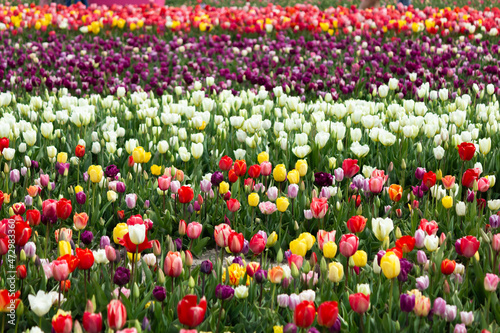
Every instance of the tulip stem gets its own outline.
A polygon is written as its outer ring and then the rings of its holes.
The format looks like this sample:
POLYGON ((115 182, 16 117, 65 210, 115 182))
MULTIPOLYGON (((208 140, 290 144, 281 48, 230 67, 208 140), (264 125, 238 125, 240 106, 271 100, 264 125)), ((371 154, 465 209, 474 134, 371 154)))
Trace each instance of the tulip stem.
POLYGON ((274 311, 274 297, 276 288, 276 284, 273 283, 272 297, 271 300, 271 313, 275 312, 274 311))
POLYGON ((491 300, 491 292, 488 292, 487 298, 486 309, 486 323, 488 326, 490 322, 489 321, 489 316, 491 300))
POLYGON ((346 276, 345 283, 345 287, 348 288, 348 284, 349 272, 349 257, 346 257, 346 271, 345 278, 346 276))
POLYGON ((363 313, 360 314, 360 319, 359 332, 362 333, 364 330, 363 317, 363 313))
POLYGON ((63 281, 59 281, 59 286, 58 301, 58 310, 60 309, 61 305, 61 297, 62 285, 63 281))
POLYGON ((213 218, 216 219, 218 207, 220 193, 219 192, 219 186, 217 186, 217 189, 215 195, 217 197, 215 209, 215 214, 214 212, 213 218))
POLYGON ((45 253, 45 257, 48 259, 49 240, 50 230, 50 221, 47 221, 46 232, 46 240, 45 253))
POLYGON ((392 314, 393 296, 394 283, 394 279, 395 278, 391 279, 390 295, 389 302, 389 316, 392 320, 392 314))
POLYGON ((217 333, 221 330, 219 330, 221 320, 221 316, 223 309, 223 304, 224 300, 221 299, 221 305, 218 317, 218 320, 216 328, 217 332, 216 330, 217 333))

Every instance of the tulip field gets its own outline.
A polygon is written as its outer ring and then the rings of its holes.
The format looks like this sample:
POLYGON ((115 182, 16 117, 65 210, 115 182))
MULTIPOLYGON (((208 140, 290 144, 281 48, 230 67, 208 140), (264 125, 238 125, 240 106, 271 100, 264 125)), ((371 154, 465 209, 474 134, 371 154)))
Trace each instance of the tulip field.
POLYGON ((500 10, 497 1, 418 2, 409 7, 385 2, 377 9, 358 10, 356 1, 250 3, 238 0, 208 1, 202 4, 194 1, 123 6, 0 4, 0 332, 138 332, 455 332, 499 332, 500 231, 500 186, 495 182, 500 159, 500 10))

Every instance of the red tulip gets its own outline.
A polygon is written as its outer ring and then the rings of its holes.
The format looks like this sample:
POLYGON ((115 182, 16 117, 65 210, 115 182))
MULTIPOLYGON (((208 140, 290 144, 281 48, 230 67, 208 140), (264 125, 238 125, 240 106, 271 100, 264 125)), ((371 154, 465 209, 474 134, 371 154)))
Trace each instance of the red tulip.
POLYGON ((41 220, 41 216, 40 211, 39 211, 36 209, 26 210, 26 220, 29 224, 31 226, 35 226, 39 225, 41 220))
POLYGON ((361 196, 359 195, 354 195, 350 196, 348 200, 349 200, 349 202, 352 200, 354 200, 355 204, 355 207, 358 208, 360 206, 361 202, 361 196))
POLYGON ((236 199, 232 198, 233 199, 230 199, 226 202, 228 210, 234 213, 235 212, 239 210, 240 206, 240 202, 236 199))
POLYGON ((9 247, 9 239, 8 235, 2 232, 0 232, 0 256, 2 256, 8 253, 9 247))
POLYGON ((52 272, 53 276, 56 281, 62 281, 67 279, 69 275, 69 268, 68 264, 66 260, 56 260, 52 262, 53 267, 52 268, 52 272))
POLYGON ((26 208, 25 204, 20 202, 21 203, 16 203, 12 206, 12 210, 13 210, 15 215, 23 215, 26 210, 26 208))
POLYGON ((357 165, 358 160, 354 159, 345 159, 342 164, 342 168, 344 172, 344 177, 349 178, 353 177, 355 174, 359 172, 360 168, 358 164, 357 165))
POLYGON ((78 267, 79 263, 79 258, 70 254, 66 254, 66 255, 61 256, 57 259, 66 261, 68 265, 69 273, 71 273, 78 267))
POLYGON ((127 312, 125 306, 118 300, 114 299, 110 301, 107 307, 107 320, 109 328, 113 330, 118 330, 122 328, 125 324, 127 319, 127 312))
POLYGON ((349 257, 353 255, 357 251, 359 243, 359 240, 357 236, 353 234, 343 234, 341 238, 339 244, 339 249, 340 253, 346 257, 349 257))
POLYGON ((61 219, 62 220, 66 220, 70 215, 72 211, 72 208, 71 201, 67 199, 63 198, 57 202, 56 207, 56 212, 57 218, 61 219))
POLYGON ((75 149, 75 156, 79 158, 82 158, 85 154, 85 147, 81 145, 77 145, 75 149))
POLYGON ((358 215, 351 217, 347 222, 347 227, 351 233, 355 233, 362 232, 366 226, 367 218, 364 217, 360 215, 358 215))
POLYGON ((194 197, 194 192, 192 188, 188 186, 181 186, 178 191, 179 201, 181 203, 188 203, 192 201, 194 197))
POLYGON ((316 311, 314 303, 306 300, 297 305, 294 311, 294 316, 293 320, 295 324, 299 327, 304 328, 311 326, 315 319, 316 311))
POLYGON ((27 275, 27 270, 25 265, 20 265, 16 267, 16 274, 19 279, 25 279, 27 275))
POLYGON ((469 188, 472 188, 474 181, 477 181, 480 173, 480 170, 476 168, 474 169, 467 169, 463 175, 462 180, 462 185, 469 188))
POLYGON ((50 220, 56 218, 57 216, 57 201, 53 199, 48 199, 42 202, 42 213, 44 217, 50 220))
POLYGON ((102 314, 100 313, 93 313, 86 311, 83 315, 83 319, 82 321, 84 330, 89 333, 100 333, 102 330, 102 314))
POLYGON ((223 223, 216 226, 215 225, 214 232, 214 236, 216 243, 218 246, 223 248, 228 246, 228 240, 229 236, 232 231, 232 230, 228 224, 223 223))
POLYGON ((234 183, 238 180, 238 177, 235 172, 234 169, 230 169, 232 170, 229 170, 228 174, 228 178, 229 182, 234 183))
POLYGON ((249 176, 254 179, 259 177, 261 172, 261 168, 260 165, 256 164, 251 166, 250 167, 248 171, 249 176))
POLYGON ((181 256, 179 252, 175 252, 169 251, 166 256, 164 262, 164 272, 167 276, 174 277, 178 277, 182 273, 183 265, 181 256))
POLYGON ((294 254, 291 254, 288 258, 288 263, 291 269, 291 265, 294 263, 298 270, 300 270, 303 264, 303 262, 304 258, 302 256, 294 254))
POLYGON ((128 253, 135 253, 137 250, 138 254, 147 249, 152 248, 153 245, 151 241, 148 241, 147 232, 143 243, 137 245, 135 244, 131 241, 129 233, 128 232, 122 237, 124 238, 119 238, 119 244, 125 247, 128 253))
POLYGON ((362 293, 355 293, 357 294, 353 294, 349 295, 349 302, 352 309, 354 311, 359 314, 363 314, 364 313, 368 310, 370 302, 370 296, 362 293))
POLYGON ((204 319, 207 307, 207 303, 205 297, 202 297, 199 304, 197 304, 197 295, 187 295, 177 304, 177 312, 179 319, 180 323, 189 327, 192 328, 196 327, 202 323, 204 319))
POLYGON ((2 289, 1 291, 0 289, 0 311, 1 313, 5 313, 10 312, 11 307, 10 309, 11 304, 14 304, 16 310, 21 300, 22 299, 19 299, 20 295, 20 291, 18 289, 18 291, 14 293, 10 293, 10 291, 6 289, 2 289))
POLYGON ((256 272, 260 269, 260 264, 257 262, 251 262, 247 265, 246 270, 246 272, 249 277, 253 277, 256 272))
POLYGON ((436 175, 434 172, 430 171, 428 172, 426 172, 423 177, 422 182, 426 187, 430 189, 430 188, 434 186, 436 182, 436 175))
POLYGON ((129 167, 133 167, 135 163, 132 154, 130 157, 129 155, 128 161, 128 165, 129 167))
POLYGON ((32 232, 32 230, 28 222, 24 222, 21 217, 20 219, 16 219, 15 224, 15 244, 19 246, 24 246, 29 240, 31 236, 32 232))
POLYGON ((236 160, 233 167, 235 174, 239 177, 244 176, 246 172, 247 166, 245 160, 236 160))
POLYGON ((474 144, 469 142, 464 142, 457 146, 459 155, 461 160, 464 161, 470 161, 474 156, 476 149, 474 144))
POLYGON ((1 138, 0 139, 0 155, 3 151, 3 149, 8 148, 9 148, 9 139, 7 137, 3 137, 1 138))
POLYGON ((427 219, 422 219, 420 222, 419 229, 421 229, 427 233, 429 235, 435 235, 437 232, 439 227, 438 226, 437 222, 433 220, 431 221, 425 220, 427 219))
POLYGON ((219 162, 219 168, 223 171, 227 171, 231 169, 233 162, 233 161, 230 157, 226 155, 221 158, 219 162))
POLYGON ((313 198, 311 204, 310 203, 310 208, 314 218, 320 219, 324 217, 326 214, 328 210, 328 205, 327 198, 313 198))
POLYGON ((386 253, 387 252, 392 252, 400 259, 404 258, 403 257, 403 253, 402 249, 396 246, 396 247, 391 248, 387 249, 386 253))
POLYGON ((229 249, 233 254, 237 254, 241 252, 243 248, 244 244, 244 237, 242 233, 238 233, 234 231, 229 234, 228 241, 228 245, 229 249))
POLYGON ((444 259, 441 263, 441 270, 442 274, 447 275, 451 275, 454 271, 456 266, 456 262, 454 260, 444 259))
POLYGON ((335 301, 326 301, 319 306, 317 312, 318 312, 318 316, 317 321, 320 326, 323 326, 328 328, 332 327, 335 323, 337 319, 339 311, 338 307, 338 303, 335 301))
POLYGON ((257 233, 251 239, 249 243, 249 247, 252 252, 256 255, 257 255, 261 254, 264 250, 266 246, 266 241, 262 235, 257 233))
POLYGON ((405 236, 403 236, 396 241, 396 247, 400 248, 403 251, 401 252, 407 253, 411 252, 414 248, 416 242, 414 237, 407 235, 405 236))
POLYGON ((73 322, 70 312, 65 312, 61 310, 60 309, 52 319, 52 331, 56 333, 70 333, 72 332, 73 322))
POLYGON ((186 234, 187 230, 187 225, 185 221, 184 220, 180 220, 179 222, 179 226, 178 230, 180 235, 182 236, 186 234))
MULTIPOLYGON (((475 236, 467 236, 462 238, 457 241, 457 242, 459 246, 459 251, 457 251, 459 254, 469 258, 473 257, 478 250, 480 245, 480 243, 475 236)), ((457 249, 457 245, 456 243, 456 247, 457 249)))
POLYGON ((79 261, 78 268, 81 270, 87 270, 91 268, 93 266, 94 262, 94 258, 93 253, 91 250, 87 249, 76 248, 76 256, 78 257, 79 261))

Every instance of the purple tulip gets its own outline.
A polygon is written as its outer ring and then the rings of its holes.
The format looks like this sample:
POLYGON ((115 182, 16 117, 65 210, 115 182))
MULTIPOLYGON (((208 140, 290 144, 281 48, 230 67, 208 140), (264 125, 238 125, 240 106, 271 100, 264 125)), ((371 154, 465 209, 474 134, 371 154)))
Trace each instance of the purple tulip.
POLYGON ((119 193, 124 193, 126 190, 126 185, 122 182, 117 182, 116 185, 116 192, 119 193))
POLYGON ((411 270, 413 267, 413 263, 406 259, 407 258, 404 258, 400 259, 400 273, 397 278, 399 280, 397 281, 406 282, 408 279, 408 275, 411 270))
POLYGON ((213 265, 211 261, 209 260, 204 260, 200 265, 200 271, 205 274, 211 274, 213 267, 213 265))
POLYGON ((107 177, 111 178, 115 178, 120 171, 116 165, 112 164, 105 168, 105 172, 104 172, 107 177))
POLYGON ((234 295, 234 289, 227 285, 219 284, 216 286, 215 293, 216 298, 223 300, 227 300, 225 301, 231 300, 234 295))
POLYGON ((288 323, 288 324, 284 326, 283 331, 285 333, 297 333, 298 331, 298 327, 293 323, 288 323))
POLYGON ((433 310, 434 314, 439 316, 442 317, 445 315, 446 307, 446 302, 443 298, 439 297, 435 299, 433 305, 433 310))
POLYGON ((496 214, 489 216, 489 223, 492 228, 496 228, 500 227, 500 216, 496 214))
POLYGON ((400 306, 402 311, 405 312, 412 312, 415 306, 415 295, 411 295, 403 293, 403 294, 400 295, 400 306))
POLYGON ((162 302, 166 299, 166 289, 162 286, 155 286, 153 290, 153 296, 157 301, 162 302))
POLYGON ((124 267, 118 267, 115 272, 115 274, 113 280, 114 283, 121 287, 125 285, 129 282, 130 278, 130 274, 131 274, 129 269, 124 267))
POLYGON ((77 203, 81 205, 85 204, 86 200, 86 194, 82 191, 79 192, 75 194, 77 203))
POLYGON ((93 233, 91 231, 87 230, 86 230, 82 232, 81 236, 82 242, 86 245, 88 245, 92 243, 93 239, 93 233))
POLYGON ((423 179, 425 172, 426 174, 426 169, 421 167, 417 167, 416 172, 415 170, 415 175, 416 179, 421 180, 423 179))
POLYGON ((216 187, 218 187, 220 183, 224 180, 224 177, 222 173, 223 172, 217 171, 213 173, 211 177, 211 184, 216 187))
POLYGON ((344 170, 342 168, 338 168, 334 170, 335 179, 337 182, 341 182, 344 178, 344 170))
POLYGON ((422 291, 426 290, 429 286, 430 282, 429 277, 426 275, 416 278, 416 286, 418 290, 422 291))
POLYGON ((104 248, 107 248, 105 247, 110 245, 110 238, 107 236, 102 236, 100 239, 100 248, 102 249, 106 249, 104 248))
POLYGON ((324 172, 318 172, 314 174, 315 178, 315 184, 321 187, 327 186, 331 186, 333 183, 333 177, 331 174, 324 172))

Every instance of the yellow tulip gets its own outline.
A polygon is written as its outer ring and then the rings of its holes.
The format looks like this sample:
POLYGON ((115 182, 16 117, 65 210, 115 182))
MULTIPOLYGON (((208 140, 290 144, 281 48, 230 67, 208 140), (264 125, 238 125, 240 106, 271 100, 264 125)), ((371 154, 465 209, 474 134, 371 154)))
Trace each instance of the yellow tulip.
POLYGON ((285 181, 287 174, 284 164, 279 164, 274 168, 273 173, 274 180, 278 182, 282 182, 285 181))
POLYGON ((442 204, 444 208, 448 209, 452 207, 453 205, 453 200, 451 196, 446 196, 442 198, 442 204))
POLYGON ((128 233, 128 227, 126 223, 118 223, 113 230, 113 239, 116 244, 119 244, 119 237, 120 239, 124 237, 124 235, 128 233))
POLYGON ((248 202, 251 207, 256 207, 259 203, 260 199, 258 194, 256 193, 250 193, 248 197, 248 202))
POLYGON ((298 160, 295 165, 295 169, 298 170, 299 173, 301 177, 304 177, 306 174, 308 170, 308 165, 306 161, 304 160, 298 160))
POLYGON ((87 172, 90 179, 92 183, 99 183, 101 180, 103 176, 103 171, 101 166, 99 165, 92 165, 88 168, 87 172))
POLYGON ((298 170, 294 169, 289 172, 287 178, 291 185, 292 184, 298 184, 298 183, 300 180, 300 175, 298 170))
POLYGON ((68 154, 65 152, 61 152, 57 154, 57 162, 60 163, 66 163, 68 158, 68 154))
POLYGON ((144 158, 144 162, 142 163, 148 163, 151 158, 151 152, 146 152, 144 158))
POLYGON ((71 254, 71 246, 69 242, 68 241, 60 240, 58 244, 59 251, 59 255, 62 256, 67 254, 71 254))
POLYGON ((267 152, 260 152, 262 153, 258 154, 258 163, 261 164, 261 163, 269 161, 269 156, 267 152))
POLYGON ((337 262, 333 262, 329 264, 329 273, 328 277, 331 282, 337 283, 341 281, 343 277, 344 273, 343 265, 341 263, 337 262))
POLYGON ((79 193, 79 192, 83 191, 83 187, 79 185, 77 185, 74 189, 75 193, 79 193))
POLYGON ((382 258, 380 262, 380 266, 384 275, 387 277, 385 278, 391 279, 395 278, 399 275, 400 271, 400 261, 399 259, 394 252, 390 251, 389 250, 382 258))
POLYGON ((134 163, 144 163, 145 157, 145 151, 143 147, 139 146, 135 148, 134 149, 132 153, 134 163))
POLYGON ((334 241, 330 241, 323 244, 323 256, 330 259, 335 257, 337 250, 337 246, 334 241))
POLYGON ((219 192, 222 196, 223 195, 229 191, 229 184, 227 182, 223 181, 219 184, 219 192))
POLYGON ((359 250, 355 252, 355 253, 352 257, 353 260, 356 267, 362 267, 366 266, 367 262, 367 254, 366 252, 362 250, 359 250))
POLYGON ((162 167, 155 164, 151 166, 151 173, 156 176, 160 175, 161 173, 162 167))
POLYGON ((279 197, 281 198, 277 198, 276 203, 277 209, 281 212, 285 212, 287 209, 289 205, 289 203, 288 198, 284 197, 279 197))
MULTIPOLYGON (((130 262, 132 262, 133 258, 133 254, 134 254, 136 253, 127 252, 127 256, 130 262)), ((141 255, 139 252, 135 257, 135 258, 134 262, 138 262, 140 260, 141 256, 141 255)))
POLYGON ((292 241, 291 241, 289 245, 292 253, 293 254, 299 255, 303 257, 306 255, 307 251, 307 244, 304 240, 296 239, 292 241))
POLYGON ((110 202, 114 202, 118 199, 118 195, 115 191, 111 190, 108 190, 107 193, 107 200, 110 202))
POLYGON ((270 248, 270 247, 274 246, 278 239, 277 233, 274 230, 268 237, 266 245, 266 247, 270 248))
POLYGON ((314 236, 307 232, 304 232, 299 235, 298 239, 301 240, 305 241, 307 245, 307 250, 310 250, 314 244, 316 240, 316 239, 314 236))

